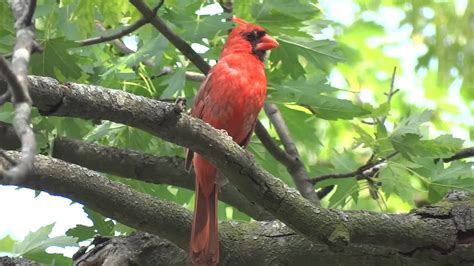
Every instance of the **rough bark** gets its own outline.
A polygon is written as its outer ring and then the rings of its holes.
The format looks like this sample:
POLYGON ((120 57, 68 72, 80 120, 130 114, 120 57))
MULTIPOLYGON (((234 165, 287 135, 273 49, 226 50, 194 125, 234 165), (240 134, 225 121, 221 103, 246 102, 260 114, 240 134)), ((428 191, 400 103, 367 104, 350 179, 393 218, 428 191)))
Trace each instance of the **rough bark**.
POLYGON ((16 257, 11 257, 3 256, 5 257, 0 257, 0 265, 3 266, 40 266, 40 264, 29 260, 27 259, 16 257))
MULTIPOLYGON (((193 172, 189 173, 184 170, 184 159, 176 156, 156 156, 131 150, 118 148, 95 144, 68 138, 55 138, 53 146, 53 157, 97 171, 118 176, 156 184, 165 184, 177 186, 188 189, 193 190, 195 185, 193 172)), ((235 207, 242 212, 257 220, 274 220, 274 217, 260 206, 249 201, 230 183, 226 183, 220 187, 220 191, 219 200, 235 207)), ((0 121, 0 148, 8 150, 17 150, 21 145, 11 125, 0 121)))
MULTIPOLYGON (((367 264, 393 264, 398 265, 415 264, 436 265, 474 263, 474 247, 471 238, 474 234, 474 197, 462 195, 436 206, 426 207, 410 214, 398 215, 364 212, 365 211, 340 212, 354 227, 369 226, 367 239, 386 239, 392 237, 383 233, 391 231, 390 227, 397 226, 400 234, 405 235, 404 227, 396 224, 408 224, 414 233, 426 231, 441 242, 449 243, 453 240, 457 243, 449 249, 441 249, 429 239, 419 243, 408 242, 402 249, 395 246, 350 243, 343 249, 336 249, 321 242, 311 241, 304 236, 297 233, 279 221, 246 223, 233 221, 220 223, 220 233, 222 257, 222 265, 269 265, 347 264, 355 260, 367 264), (384 220, 384 223, 365 224, 359 220, 352 219, 355 215, 371 221, 384 220)), ((105 215, 134 228, 158 235, 171 241, 183 250, 187 250, 192 217, 190 212, 177 204, 160 200, 149 195, 137 192, 125 185, 113 182, 93 171, 60 160, 38 155, 35 159, 33 174, 20 186, 47 192, 51 194, 66 197, 83 204, 105 215)), ((17 152, 8 152, 9 157, 16 158, 21 154, 17 152)), ((6 164, 5 160, 0 160, 0 166, 6 164)))
MULTIPOLYGON (((185 171, 184 164, 184 159, 179 157, 155 156, 130 150, 111 147, 95 144, 88 143, 67 138, 59 138, 54 141, 53 153, 52 156, 94 170, 101 172, 157 184, 167 184, 194 190, 194 172, 189 173, 185 171)), ((220 187, 219 201, 220 200, 233 206, 257 220, 274 220, 273 216, 267 212, 261 207, 249 201, 230 183, 226 183, 220 187)))
POLYGON ((74 260, 73 266, 88 266, 92 265, 113 266, 117 265, 126 266, 133 266, 138 265, 142 266, 169 265, 190 265, 186 252, 167 240, 154 235, 142 232, 138 232, 126 237, 115 237, 104 243, 98 245, 88 252, 74 260))
POLYGON ((37 107, 41 113, 58 116, 78 117, 88 119, 105 119, 143 129, 163 139, 189 148, 201 154, 217 166, 218 170, 232 182, 249 200, 262 206, 275 217, 315 243, 325 242, 337 249, 342 249, 349 243, 381 245, 396 248, 402 252, 411 252, 421 247, 431 246, 444 251, 452 249, 456 243, 456 229, 452 220, 425 220, 415 215, 391 215, 366 212, 346 212, 315 207, 295 191, 290 189, 278 179, 259 167, 249 154, 224 133, 199 120, 179 112, 174 105, 152 100, 121 91, 109 89, 97 86, 69 83, 62 85, 53 79, 42 77, 31 77, 31 94, 37 107))

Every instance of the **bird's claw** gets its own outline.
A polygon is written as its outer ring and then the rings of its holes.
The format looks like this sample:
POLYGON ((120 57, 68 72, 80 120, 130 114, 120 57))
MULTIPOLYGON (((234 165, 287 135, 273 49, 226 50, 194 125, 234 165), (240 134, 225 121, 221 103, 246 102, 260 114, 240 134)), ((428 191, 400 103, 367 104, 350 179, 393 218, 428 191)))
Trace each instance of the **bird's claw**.
POLYGON ((176 114, 179 114, 183 112, 186 108, 186 99, 183 97, 178 97, 175 102, 175 106, 174 107, 176 114))

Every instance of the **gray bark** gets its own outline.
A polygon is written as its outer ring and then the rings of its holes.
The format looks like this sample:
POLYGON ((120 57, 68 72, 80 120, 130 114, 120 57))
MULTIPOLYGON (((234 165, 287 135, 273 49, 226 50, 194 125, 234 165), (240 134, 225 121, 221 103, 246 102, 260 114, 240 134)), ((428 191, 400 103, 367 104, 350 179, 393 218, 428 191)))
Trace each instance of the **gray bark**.
POLYGON ((178 112, 174 105, 153 100, 117 90, 107 89, 98 86, 70 83, 61 86, 55 79, 41 77, 31 77, 31 94, 40 112, 51 115, 77 117, 88 119, 106 119, 142 129, 163 139, 189 148, 203 155, 213 163, 223 175, 231 181, 247 199, 258 204, 294 230, 316 243, 324 242, 336 248, 342 248, 349 243, 372 244, 394 247, 406 253, 429 244, 441 250, 450 250, 455 246, 456 240, 451 231, 436 231, 446 226, 451 226, 452 230, 457 231, 449 221, 435 221, 443 224, 431 224, 415 216, 391 215, 355 212, 343 212, 336 210, 318 208, 311 204, 298 193, 288 188, 285 184, 257 165, 252 156, 238 145, 225 133, 215 129, 200 120, 178 112), (417 222, 417 228, 412 226, 417 222))
MULTIPOLYGON (((355 260, 365 264, 388 264, 401 265, 412 264, 437 265, 474 263, 474 247, 472 239, 474 232, 474 196, 461 195, 452 198, 439 205, 429 206, 404 215, 381 214, 362 211, 339 212, 354 227, 369 226, 362 219, 369 220, 372 224, 368 230, 367 239, 386 239, 392 237, 384 233, 392 231, 394 226, 405 236, 407 226, 415 234, 427 230, 433 237, 416 243, 408 242, 401 248, 397 245, 382 245, 349 243, 342 249, 335 248, 324 243, 312 241, 278 221, 249 223, 232 221, 220 223, 220 233, 222 257, 221 265, 284 265, 347 264, 355 260), (439 249, 444 244, 432 245, 432 238, 444 243, 450 243, 454 239, 456 243, 448 249, 439 249), (361 219, 351 219, 357 216, 361 219)), ((90 170, 58 160, 39 155, 35 159, 33 174, 20 186, 47 192, 51 194, 69 198, 131 227, 164 237, 184 250, 188 250, 188 239, 191 228, 191 213, 177 204, 160 200, 149 195, 137 192, 122 184, 116 183, 90 170)), ((21 154, 17 152, 8 152, 9 157, 16 158, 21 154)), ((0 167, 6 164, 6 160, 0 160, 0 167)), ((346 234, 343 230, 334 237, 346 234)))

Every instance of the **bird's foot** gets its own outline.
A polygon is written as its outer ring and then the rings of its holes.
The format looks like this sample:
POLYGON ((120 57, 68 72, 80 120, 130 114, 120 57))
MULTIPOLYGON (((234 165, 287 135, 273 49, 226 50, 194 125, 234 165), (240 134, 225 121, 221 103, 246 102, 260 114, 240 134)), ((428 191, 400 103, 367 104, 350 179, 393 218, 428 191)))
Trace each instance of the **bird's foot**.
POLYGON ((183 97, 178 97, 175 102, 174 109, 175 109, 175 113, 178 114, 182 113, 186 108, 186 99, 183 97))

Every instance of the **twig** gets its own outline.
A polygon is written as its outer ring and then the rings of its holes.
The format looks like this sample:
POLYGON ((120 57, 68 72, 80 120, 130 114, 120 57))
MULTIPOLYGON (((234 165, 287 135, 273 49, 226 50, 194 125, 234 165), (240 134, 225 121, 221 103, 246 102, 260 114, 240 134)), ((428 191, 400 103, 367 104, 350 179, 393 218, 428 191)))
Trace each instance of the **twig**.
MULTIPOLYGON (((348 173, 324 175, 311 179, 312 183, 314 184, 323 180, 334 178, 344 178, 356 176, 357 177, 361 177, 361 175, 365 179, 364 171, 379 164, 388 158, 388 157, 382 161, 376 162, 374 165, 373 162, 374 154, 372 154, 367 163, 356 170, 348 173), (361 169, 362 167, 366 167, 365 169, 361 169)), ((390 106, 392 98, 399 90, 399 89, 394 90, 394 85, 397 67, 395 65, 392 74, 391 82, 390 87, 388 93, 383 93, 388 97, 386 102, 388 106, 390 106)), ((375 125, 379 123, 384 124, 388 116, 384 116, 379 120, 375 118, 373 122, 369 121, 362 120, 361 122, 365 124, 371 125, 375 125)), ((330 193, 334 186, 328 186, 324 192, 324 196, 330 193)))
MULTIPOLYGON (((394 85, 396 73, 397 68, 395 65, 392 74, 391 82, 389 91, 388 93, 384 93, 387 97, 387 105, 390 107, 392 97, 400 90, 398 89, 394 90, 394 85)), ((383 124, 385 123, 387 116, 383 116, 380 122, 383 124)))
MULTIPOLYGON (((115 48, 116 48, 120 51, 125 54, 132 54, 136 52, 132 50, 125 45, 122 40, 118 39, 115 39, 109 40, 115 48)), ((206 78, 203 74, 195 72, 190 71, 186 71, 185 76, 186 79, 191 81, 195 81, 199 82, 204 80, 206 78)), ((164 67, 160 73, 156 75, 150 77, 150 79, 155 79, 164 76, 173 72, 173 69, 170 67, 164 67)), ((151 60, 148 59, 143 61, 143 64, 152 68, 155 67, 155 63, 151 60)), ((96 25, 96 26, 98 30, 104 31, 106 30, 104 26, 98 21, 97 20, 96 25)))
MULTIPOLYGON (((361 179, 366 179, 367 175, 371 175, 365 171, 371 170, 382 163, 398 154, 398 152, 394 152, 385 158, 383 158, 375 162, 369 159, 367 163, 355 170, 350 172, 344 173, 340 173, 324 175, 316 177, 311 179, 311 184, 315 184, 321 181, 329 179, 335 179, 353 177, 364 177, 361 179)), ((474 157, 474 147, 470 147, 461 150, 452 156, 448 158, 444 158, 442 159, 445 163, 467 158, 474 157)), ((438 158, 433 161, 438 162, 442 158, 438 158)))
MULTIPOLYGON (((205 79, 205 75, 202 74, 197 72, 187 71, 186 70, 185 75, 186 80, 201 82, 205 79)), ((169 67, 163 67, 162 71, 158 74, 150 77, 150 79, 154 79, 159 78, 166 75, 170 74, 173 72, 173 68, 169 67)))
POLYGON ((462 150, 452 156, 448 158, 444 158, 443 161, 444 162, 446 163, 449 162, 456 160, 464 159, 470 157, 474 157, 474 147, 470 147, 462 150))
POLYGON ((3 104, 11 99, 11 95, 9 91, 5 92, 4 94, 0 95, 0 106, 3 105, 3 104))
MULTIPOLYGON (((0 56, 0 71, 5 79, 9 85, 9 91, 4 94, 9 94, 13 96, 13 102, 26 102, 31 103, 31 99, 28 93, 27 88, 25 82, 20 82, 19 78, 13 72, 12 67, 4 57, 0 56)), ((4 96, 2 94, 2 99, 4 96)))
POLYGON ((316 177, 311 179, 311 182, 313 185, 324 180, 331 179, 336 179, 361 176, 365 177, 365 173, 364 172, 370 169, 375 167, 389 159, 395 156, 400 152, 397 151, 392 153, 385 158, 380 159, 374 162, 375 161, 370 160, 365 164, 353 171, 345 173, 339 173, 323 175, 316 177))
MULTIPOLYGON (((108 42, 113 40, 118 39, 133 32, 148 23, 149 23, 151 18, 147 18, 143 17, 142 18, 138 20, 134 23, 125 28, 118 32, 107 36, 100 36, 78 41, 76 42, 82 46, 87 46, 101 43, 108 42)), ((152 11, 155 17, 157 12, 160 8, 161 8, 165 0, 161 0, 159 4, 152 10, 152 11)))
POLYGON ((274 126, 277 133, 284 146, 286 152, 288 156, 292 157, 292 164, 288 164, 287 168, 294 181, 297 188, 303 196, 315 205, 318 206, 320 205, 319 199, 315 190, 311 183, 309 181, 309 175, 300 159, 300 156, 292 137, 286 124, 280 112, 275 104, 265 104, 264 109, 267 115, 274 126))
POLYGON ((30 117, 32 106, 32 102, 28 90, 28 81, 27 77, 28 65, 30 58, 32 52, 40 50, 34 39, 34 28, 32 24, 32 19, 36 5, 36 0, 25 1, 23 0, 13 0, 10 3, 16 21, 15 26, 17 32, 16 42, 13 53, 12 64, 11 66, 4 58, 0 56, 0 70, 9 85, 8 87, 9 91, 12 96, 12 101, 15 108, 15 113, 13 121, 14 129, 22 144, 22 158, 16 165, 7 170, 3 170, 0 174, 6 182, 15 183, 21 182, 29 173, 33 167, 33 161, 36 151, 36 141, 30 123, 30 117))
POLYGON ((192 49, 190 45, 188 44, 176 34, 167 26, 163 20, 158 17, 154 17, 152 10, 141 0, 129 0, 142 14, 146 18, 150 19, 150 23, 161 33, 184 55, 205 74, 211 69, 208 63, 192 49))
POLYGON ((278 146, 272 139, 268 132, 260 121, 257 121, 255 129, 255 132, 261 142, 274 158, 286 166, 286 167, 291 168, 294 166, 294 159, 287 153, 278 146))
POLYGON ((0 157, 1 157, 8 161, 8 163, 10 163, 12 165, 16 165, 16 162, 7 155, 4 150, 0 148, 0 157))
POLYGON ((220 4, 224 11, 224 12, 228 13, 232 13, 233 11, 233 0, 219 0, 219 4, 220 4))

